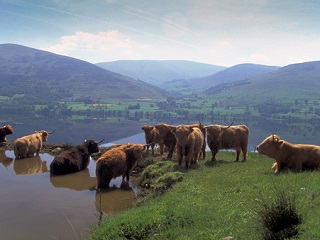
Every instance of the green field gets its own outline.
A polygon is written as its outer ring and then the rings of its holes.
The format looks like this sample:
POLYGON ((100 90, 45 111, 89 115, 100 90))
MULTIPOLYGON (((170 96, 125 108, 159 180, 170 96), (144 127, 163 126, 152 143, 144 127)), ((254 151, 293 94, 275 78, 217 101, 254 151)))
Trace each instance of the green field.
POLYGON ((262 239, 260 228, 260 219, 258 213, 262 208, 263 203, 274 203, 277 192, 282 191, 294 198, 298 212, 302 218, 302 223, 299 228, 299 239, 320 239, 320 224, 319 220, 320 210, 320 189, 319 182, 320 172, 316 171, 310 172, 294 173, 290 172, 275 175, 271 169, 274 160, 254 153, 249 153, 247 163, 233 162, 234 153, 219 152, 217 156, 218 162, 214 164, 207 160, 201 160, 197 167, 193 167, 187 171, 182 167, 178 167, 174 162, 172 170, 183 174, 183 180, 175 184, 172 189, 163 194, 157 194, 150 199, 124 212, 105 218, 100 225, 93 228, 89 239, 221 239, 230 235, 236 239, 262 239))

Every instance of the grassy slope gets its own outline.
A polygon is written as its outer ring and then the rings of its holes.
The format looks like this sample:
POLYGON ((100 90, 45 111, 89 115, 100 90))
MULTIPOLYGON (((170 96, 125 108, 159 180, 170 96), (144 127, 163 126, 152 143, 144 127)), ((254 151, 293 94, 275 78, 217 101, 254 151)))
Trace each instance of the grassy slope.
MULTIPOLYGON (((214 165, 207 161, 201 161, 197 169, 191 169, 185 173, 184 181, 176 184, 171 191, 146 203, 106 219, 102 223, 100 227, 94 229, 88 239, 124 239, 124 235, 129 239, 220 239, 227 236, 232 236, 238 239, 260 239, 258 228, 258 219, 257 212, 260 208, 263 201, 272 201, 275 197, 276 189, 285 189, 296 196, 298 210, 303 219, 301 239, 320 239, 319 221, 320 189, 318 181, 320 175, 319 171, 298 173, 286 173, 275 176, 270 168, 274 161, 268 158, 251 152, 246 163, 239 163, 233 162, 234 154, 221 152, 218 155, 218 164, 214 165)), ((180 171, 185 172, 183 167, 180 171)))

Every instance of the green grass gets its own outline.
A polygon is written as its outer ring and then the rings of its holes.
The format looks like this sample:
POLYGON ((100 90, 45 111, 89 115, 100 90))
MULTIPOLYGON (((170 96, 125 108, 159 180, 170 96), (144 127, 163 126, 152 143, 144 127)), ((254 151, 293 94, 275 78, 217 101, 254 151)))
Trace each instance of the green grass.
POLYGON ((302 218, 301 230, 299 237, 303 239, 320 239, 319 217, 320 213, 320 187, 319 182, 320 172, 316 171, 311 172, 274 174, 271 168, 273 160, 255 153, 249 153, 247 162, 243 163, 234 162, 234 153, 219 152, 217 156, 217 165, 208 160, 200 161, 197 167, 192 168, 187 171, 182 167, 175 167, 174 170, 183 173, 183 181, 176 183, 172 189, 128 210, 105 219, 99 227, 95 227, 88 239, 221 239, 227 236, 232 236, 236 239, 261 239, 261 221, 259 221, 259 213, 266 202, 275 202, 277 198, 277 189, 283 189, 290 194, 295 194, 296 209, 302 218))

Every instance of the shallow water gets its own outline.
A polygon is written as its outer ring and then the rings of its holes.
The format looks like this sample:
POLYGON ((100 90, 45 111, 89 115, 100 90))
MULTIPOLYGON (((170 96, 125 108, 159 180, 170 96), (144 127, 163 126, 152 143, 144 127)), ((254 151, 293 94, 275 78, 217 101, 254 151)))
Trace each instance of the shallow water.
POLYGON ((0 150, 0 239, 35 239, 85 239, 88 233, 90 226, 98 223, 99 213, 100 208, 104 214, 113 214, 128 208, 136 201, 136 189, 130 185, 128 190, 119 189, 121 184, 121 178, 113 179, 110 185, 114 184, 115 189, 105 191, 100 194, 96 189, 95 162, 91 159, 88 169, 77 173, 60 176, 50 176, 49 169, 53 156, 46 154, 41 154, 36 157, 20 160, 14 160, 14 156, 13 151, 0 150))

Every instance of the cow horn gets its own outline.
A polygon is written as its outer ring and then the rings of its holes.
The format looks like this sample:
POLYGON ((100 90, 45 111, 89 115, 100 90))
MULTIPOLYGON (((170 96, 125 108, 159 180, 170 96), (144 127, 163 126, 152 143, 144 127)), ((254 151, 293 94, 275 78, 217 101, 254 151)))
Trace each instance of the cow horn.
POLYGON ((100 140, 102 141, 96 141, 97 144, 102 143, 105 139, 100 140))
POLYGON ((48 134, 51 134, 55 132, 55 128, 52 132, 48 132, 48 134))
POLYGON ((143 145, 143 147, 151 146, 151 145, 155 143, 154 142, 147 144, 143 145))
POLYGON ((231 124, 225 129, 227 129, 233 125, 234 121, 234 119, 231 124))

